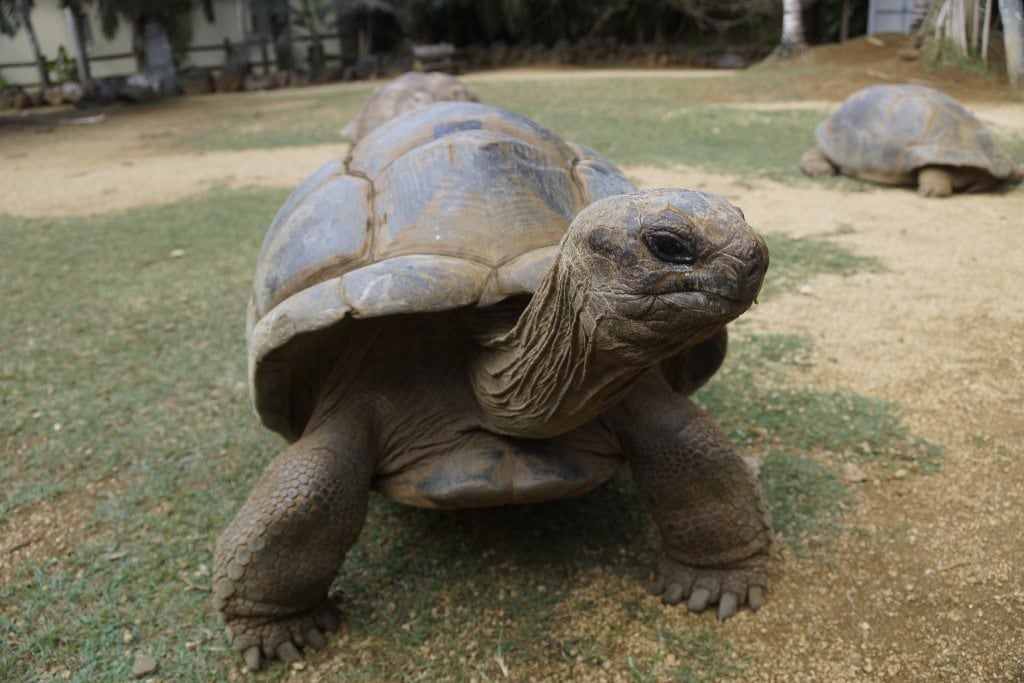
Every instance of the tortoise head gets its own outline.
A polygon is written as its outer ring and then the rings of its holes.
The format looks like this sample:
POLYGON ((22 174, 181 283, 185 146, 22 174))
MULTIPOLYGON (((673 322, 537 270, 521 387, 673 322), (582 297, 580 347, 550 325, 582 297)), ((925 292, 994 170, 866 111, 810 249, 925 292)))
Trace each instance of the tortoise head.
POLYGON ((702 342, 750 307, 759 292, 768 263, 767 245, 746 222, 741 211, 720 196, 702 192, 662 188, 609 197, 592 204, 578 214, 563 242, 561 255, 569 279, 584 292, 580 319, 592 332, 599 347, 618 349, 639 363, 647 364, 673 355, 702 342))
MULTIPOLYGON (((627 395, 640 375, 660 363, 687 354, 708 341, 724 345, 723 327, 754 303, 768 263, 767 247, 736 208, 717 195, 683 190, 647 190, 598 200, 579 213, 565 234, 553 264, 513 329, 484 342, 470 379, 490 431, 535 439, 560 434, 588 421, 627 395)), ((708 360, 688 359, 711 367, 682 367, 684 391, 694 389, 717 367, 725 348, 717 348, 708 360)))

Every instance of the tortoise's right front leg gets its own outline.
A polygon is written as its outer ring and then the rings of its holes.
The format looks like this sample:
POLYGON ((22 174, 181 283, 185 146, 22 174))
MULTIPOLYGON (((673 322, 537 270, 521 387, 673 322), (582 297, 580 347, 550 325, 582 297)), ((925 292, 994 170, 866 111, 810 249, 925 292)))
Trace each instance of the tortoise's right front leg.
POLYGON ((770 514, 761 484, 724 433, 705 411, 685 397, 674 393, 660 374, 648 373, 626 399, 607 413, 607 419, 621 440, 623 451, 632 469, 635 484, 662 536, 663 554, 653 591, 670 605, 685 600, 688 608, 699 613, 717 602, 720 619, 730 618, 744 603, 757 610, 767 584, 767 565, 772 536, 770 514))
POLYGON ((364 436, 350 434, 340 435, 323 431, 303 437, 277 457, 268 467, 238 514, 217 542, 213 575, 213 603, 225 622, 233 647, 241 651, 249 669, 258 669, 264 659, 296 660, 302 647, 320 648, 324 643, 323 632, 338 628, 338 612, 328 599, 328 590, 350 546, 354 543, 365 521, 373 463, 364 436))

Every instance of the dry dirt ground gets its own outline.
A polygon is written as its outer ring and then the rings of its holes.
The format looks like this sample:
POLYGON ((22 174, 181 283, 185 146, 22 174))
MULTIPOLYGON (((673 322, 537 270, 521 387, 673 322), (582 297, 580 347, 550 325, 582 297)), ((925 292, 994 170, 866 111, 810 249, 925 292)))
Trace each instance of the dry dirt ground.
MULTIPOLYGON (((823 390, 841 389, 898 402, 911 433, 946 447, 945 462, 938 474, 910 474, 866 466, 868 481, 849 485, 858 501, 845 520, 853 531, 838 536, 833 554, 799 559, 781 548, 774 554, 770 598, 758 615, 743 613, 726 623, 666 609, 669 624, 699 617, 746 658, 744 680, 892 681, 1024 681, 1024 302, 1024 186, 1002 193, 926 200, 907 190, 881 188, 855 192, 715 175, 686 168, 627 167, 626 171, 642 186, 677 186, 715 190, 742 207, 751 223, 763 231, 798 236, 854 226, 836 239, 857 252, 881 259, 886 271, 847 278, 825 276, 748 314, 757 331, 803 335, 813 340, 816 360, 809 380, 823 390)), ((164 202, 202 190, 212 182, 293 186, 341 146, 211 153, 174 153, 146 144, 147 134, 185 125, 179 113, 171 121, 152 114, 119 117, 104 124, 39 136, 6 137, 0 150, 0 187, 19 200, 3 209, 31 215, 103 212, 149 202, 164 202), (39 153, 43 145, 52 145, 53 154, 39 153)), ((568 604, 589 599, 596 607, 564 623, 566 634, 587 634, 616 619, 621 591, 636 589, 585 576, 566 592, 568 604)), ((949 89, 990 124, 1024 129, 1024 105, 997 86, 959 85, 953 79, 949 89)), ((934 80, 935 76, 898 72, 911 67, 895 59, 860 70, 863 80, 934 80)), ((808 90, 831 105, 861 84, 849 75, 841 88, 809 82, 808 90)), ((306 668, 306 675, 329 671, 329 660, 306 668)), ((30 526, 40 519, 38 510, 19 521, 30 526)), ((517 672, 524 680, 542 672, 517 672)))

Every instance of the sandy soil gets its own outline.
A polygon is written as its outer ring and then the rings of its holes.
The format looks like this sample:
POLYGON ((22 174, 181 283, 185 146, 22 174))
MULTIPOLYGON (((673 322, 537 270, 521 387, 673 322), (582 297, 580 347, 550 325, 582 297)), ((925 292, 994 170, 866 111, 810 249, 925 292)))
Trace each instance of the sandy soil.
POLYGON ((772 595, 775 607, 721 626, 740 653, 754 654, 746 673, 751 680, 1024 680, 1024 565, 1024 459, 1024 310, 1016 290, 1024 283, 1024 233, 1019 212, 1024 210, 1024 191, 928 201, 909 191, 885 189, 848 193, 758 183, 751 189, 720 178, 704 180, 697 173, 635 168, 632 173, 643 185, 709 185, 741 206, 752 224, 765 231, 803 235, 827 231, 842 223, 857 231, 839 239, 859 253, 880 257, 888 271, 851 278, 817 277, 803 290, 748 313, 758 330, 805 335, 814 341, 813 383, 824 389, 845 389, 898 402, 911 433, 946 446, 946 463, 938 474, 901 477, 868 468, 869 481, 856 486, 859 504, 847 521, 861 532, 841 536, 836 554, 826 562, 777 558, 772 595))
MULTIPOLYGON (((746 680, 1024 681, 1024 417, 1024 310, 1019 293, 1024 281, 1024 187, 1002 193, 926 200, 907 190, 880 188, 851 192, 717 175, 686 168, 627 167, 626 171, 642 186, 677 186, 715 190, 741 206, 752 224, 765 232, 809 235, 851 225, 855 230, 836 238, 857 252, 879 258, 887 270, 848 278, 816 276, 797 292, 756 308, 748 316, 758 331, 801 334, 813 340, 815 364, 809 376, 815 386, 886 398, 902 406, 911 433, 946 447, 944 468, 932 475, 866 468, 869 481, 850 485, 859 501, 845 520, 854 531, 840 536, 828 557, 797 558, 780 547, 772 561, 773 584, 767 604, 756 617, 745 612, 725 624, 667 609, 668 620, 704 619, 706 627, 722 632, 745 661, 746 680)), ((3 208, 30 216, 84 214, 171 200, 201 191, 212 183, 293 186, 343 145, 203 154, 172 152, 146 142, 137 125, 155 131, 175 123, 123 116, 100 126, 59 128, 47 137, 0 135, 0 187, 19 200, 3 208)), ((566 588, 566 603, 593 600, 595 609, 563 624, 567 633, 594 633, 596 614, 604 624, 615 620, 621 599, 603 576, 566 588)), ((979 96, 964 101, 992 124, 1024 129, 1024 104, 999 99, 999 92, 964 89, 979 96)), ((70 516, 67 499, 49 511, 37 508, 15 521, 18 538, 29 538, 47 514, 70 516)), ((64 537, 38 547, 64 545, 64 537)))

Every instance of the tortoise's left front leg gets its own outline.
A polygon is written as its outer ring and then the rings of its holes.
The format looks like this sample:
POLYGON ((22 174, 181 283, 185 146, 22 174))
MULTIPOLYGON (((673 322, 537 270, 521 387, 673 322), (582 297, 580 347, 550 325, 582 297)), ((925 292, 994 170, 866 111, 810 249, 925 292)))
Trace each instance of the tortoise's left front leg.
POLYGON ((705 411, 684 396, 674 393, 662 377, 652 372, 645 375, 628 398, 606 415, 609 425, 619 438, 640 493, 662 536, 663 554, 653 592, 671 605, 686 599, 690 611, 702 611, 717 602, 719 619, 726 619, 745 603, 755 610, 760 606, 767 583, 767 562, 771 539, 771 521, 766 499, 757 478, 724 433, 705 411))

